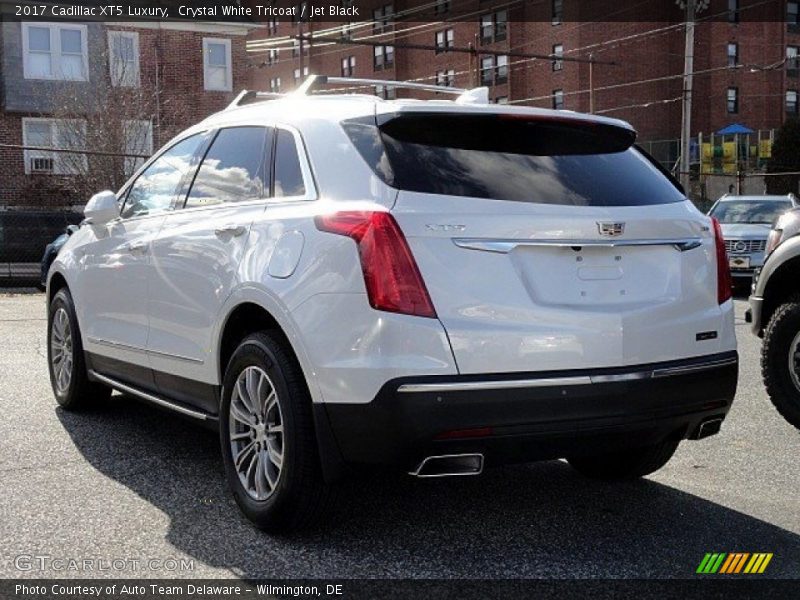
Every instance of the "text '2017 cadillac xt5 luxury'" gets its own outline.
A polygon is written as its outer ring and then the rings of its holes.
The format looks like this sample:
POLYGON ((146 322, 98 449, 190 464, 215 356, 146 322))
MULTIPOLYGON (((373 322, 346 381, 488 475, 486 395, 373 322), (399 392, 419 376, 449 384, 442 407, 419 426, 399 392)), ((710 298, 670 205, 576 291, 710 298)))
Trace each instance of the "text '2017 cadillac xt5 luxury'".
POLYGON ((116 193, 102 192, 88 201, 84 226, 69 239, 50 270, 48 284, 50 373, 55 396, 64 409, 77 409, 119 390, 217 427, 229 486, 245 515, 268 531, 292 530, 319 521, 337 479, 357 466, 397 467, 419 477, 480 474, 484 466, 564 457, 583 475, 606 479, 638 478, 664 466, 683 439, 701 439, 718 431, 735 395, 738 365, 728 264, 718 223, 697 211, 665 169, 634 145, 635 133, 624 121, 560 111, 489 105, 480 89, 468 91, 454 101, 384 100, 364 95, 296 94, 264 102, 250 94, 170 141, 116 193))

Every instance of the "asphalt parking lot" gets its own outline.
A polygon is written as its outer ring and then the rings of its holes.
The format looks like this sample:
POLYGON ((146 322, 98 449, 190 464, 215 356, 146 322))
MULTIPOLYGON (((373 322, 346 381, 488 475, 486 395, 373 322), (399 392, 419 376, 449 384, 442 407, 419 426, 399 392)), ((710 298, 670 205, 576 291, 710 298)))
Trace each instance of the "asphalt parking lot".
POLYGON ((354 480, 343 486, 333 524, 323 531, 290 538, 270 538, 251 527, 237 509, 224 484, 222 462, 212 432, 118 394, 108 405, 86 414, 69 414, 56 407, 50 391, 45 358, 44 295, 0 293, 0 495, 0 577, 132 577, 363 578, 691 577, 706 552, 774 552, 767 576, 800 578, 800 433, 776 414, 762 386, 758 363, 760 343, 743 323, 744 302, 737 299, 737 330, 741 360, 738 398, 720 434, 705 441, 684 443, 666 468, 645 480, 622 484, 604 484, 583 479, 561 461, 496 469, 480 477, 422 481, 394 474, 354 480), (59 560, 95 560, 93 569, 68 570, 59 560), (123 569, 98 570, 112 560, 126 561, 123 569))

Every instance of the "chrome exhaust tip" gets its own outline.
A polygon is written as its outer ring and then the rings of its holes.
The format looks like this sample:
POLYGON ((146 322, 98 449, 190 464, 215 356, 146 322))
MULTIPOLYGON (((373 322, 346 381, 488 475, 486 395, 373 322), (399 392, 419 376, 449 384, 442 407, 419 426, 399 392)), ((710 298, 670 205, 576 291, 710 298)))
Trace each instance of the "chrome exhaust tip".
POLYGON ((425 458, 410 475, 420 478, 447 477, 455 476, 478 475, 482 473, 484 460, 483 454, 475 453, 471 454, 457 454, 430 456, 425 458))
POLYGON ((692 437, 692 439, 699 440, 716 434, 720 432, 723 419, 721 418, 712 418, 701 423, 692 437))

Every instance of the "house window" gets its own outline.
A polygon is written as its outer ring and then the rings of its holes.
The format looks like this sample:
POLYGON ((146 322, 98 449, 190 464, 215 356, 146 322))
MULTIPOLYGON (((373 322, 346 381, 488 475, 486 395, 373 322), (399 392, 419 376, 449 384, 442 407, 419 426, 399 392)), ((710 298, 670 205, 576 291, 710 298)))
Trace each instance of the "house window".
POLYGON ((563 0, 552 0, 552 25, 558 25, 562 23, 563 15, 563 0))
POLYGON ((213 38, 203 38, 204 89, 210 91, 232 91, 231 41, 229 39, 213 38))
POLYGON ((481 43, 491 43, 505 40, 507 36, 507 11, 503 10, 491 14, 483 15, 480 20, 480 33, 481 43))
POLYGON ((453 87, 455 82, 455 73, 454 69, 450 69, 446 70, 436 71, 436 85, 446 87, 453 87))
POLYGON ((730 67, 736 67, 739 63, 739 50, 738 43, 732 42, 727 44, 727 65, 730 67))
POLYGON ((434 7, 434 13, 437 15, 446 14, 450 9, 450 4, 449 0, 436 0, 436 3, 434 7))
POLYGON ((800 31, 800 3, 796 2, 787 2, 787 24, 789 32, 796 32, 800 31))
POLYGON ((347 77, 353 76, 355 68, 356 61, 354 56, 350 56, 342 59, 341 64, 341 72, 342 76, 347 77))
POLYGON ((728 22, 733 23, 739 23, 739 0, 728 0, 728 12, 727 14, 728 22))
POLYGON ((277 18, 274 17, 267 20, 267 35, 275 35, 278 30, 278 25, 277 18))
MULTIPOLYGON (((72 149, 81 149, 85 146, 86 130, 86 120, 60 120, 40 118, 22 118, 23 145, 37 148, 72 149)), ((78 174, 87 170, 88 166, 86 154, 61 152, 49 152, 45 150, 24 150, 25 173, 78 174)))
POLYGON ((279 60, 279 49, 274 48, 268 50, 267 64, 270 65, 276 64, 279 60))
POLYGON ((133 156, 126 156, 124 160, 124 172, 126 177, 132 176, 138 168, 143 165, 147 157, 153 153, 152 121, 148 120, 122 120, 123 134, 123 138, 125 146, 125 153, 133 156))
POLYGON ((87 29, 85 25, 37 23, 22 22, 23 51, 23 73, 25 79, 42 79, 88 81, 87 29))
POLYGON ((501 84, 508 82, 508 57, 504 55, 496 57, 496 71, 495 84, 501 84))
POLYGON ((296 39, 293 42, 292 49, 292 53, 293 57, 298 57, 300 54, 300 41, 296 39))
POLYGON ((735 114, 739 112, 738 91, 738 87, 730 87, 727 91, 727 112, 730 114, 735 114))
POLYGON ((482 57, 481 64, 481 85, 493 85, 494 81, 494 57, 482 57))
POLYGON ((139 71, 139 37, 137 32, 115 31, 108 31, 108 55, 111 83, 115 86, 138 87, 140 82, 139 71))
POLYGON ((380 70, 391 67, 393 65, 394 57, 394 46, 374 46, 374 70, 380 70))
POLYGON ((391 30, 394 10, 392 4, 388 4, 373 10, 373 19, 374 23, 373 28, 373 33, 377 34, 386 32, 391 30))
POLYGON ((562 89, 558 89, 553 91, 552 98, 552 108, 556 110, 562 110, 564 107, 564 94, 562 89))
POLYGON ((447 29, 435 33, 435 53, 447 52, 447 50, 454 47, 454 29, 447 29))
POLYGON ((788 90, 786 93, 786 113, 791 116, 798 116, 798 90, 788 90))
POLYGON ((270 78, 270 91, 274 93, 279 93, 281 88, 281 81, 280 77, 270 78))
POLYGON ((786 61, 787 75, 795 77, 800 73, 800 47, 796 46, 787 46, 786 53, 786 61))
POLYGON ((301 78, 306 78, 309 74, 309 70, 308 66, 304 66, 302 70, 299 68, 294 69, 294 80, 296 84, 301 78))
MULTIPOLYGON (((552 46, 552 56, 557 57, 563 57, 563 44, 557 44, 552 46)), ((552 71, 561 71, 563 68, 563 61, 557 58, 552 61, 552 71)))
POLYGON ((391 100, 396 98, 396 90, 394 86, 376 85, 375 88, 375 94, 380 97, 387 100, 391 100))

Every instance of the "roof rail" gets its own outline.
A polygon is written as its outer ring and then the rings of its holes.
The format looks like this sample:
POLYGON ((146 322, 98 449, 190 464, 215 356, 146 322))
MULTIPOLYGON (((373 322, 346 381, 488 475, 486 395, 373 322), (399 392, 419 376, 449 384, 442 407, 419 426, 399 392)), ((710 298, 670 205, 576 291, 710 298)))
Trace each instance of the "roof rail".
POLYGON ((482 87, 470 89, 402 81, 332 76, 316 75, 309 75, 301 85, 294 91, 290 93, 262 92, 253 90, 243 90, 224 110, 232 109, 258 100, 310 95, 319 86, 329 84, 351 84, 358 87, 367 86, 387 86, 404 89, 413 89, 458 96, 454 102, 461 104, 488 104, 489 100, 488 87, 482 87))

